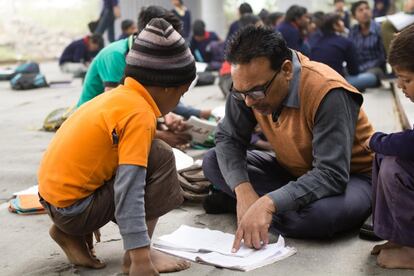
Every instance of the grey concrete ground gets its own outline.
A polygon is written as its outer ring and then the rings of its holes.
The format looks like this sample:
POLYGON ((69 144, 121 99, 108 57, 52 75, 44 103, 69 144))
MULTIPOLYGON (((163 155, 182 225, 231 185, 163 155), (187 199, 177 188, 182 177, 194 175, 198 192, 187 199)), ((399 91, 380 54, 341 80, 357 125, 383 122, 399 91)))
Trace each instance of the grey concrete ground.
MULTIPOLYGON (((78 100, 81 84, 77 79, 69 87, 43 89, 21 92, 11 91, 7 82, 0 82, 0 223, 0 275, 118 275, 120 271, 121 257, 123 253, 120 237, 115 224, 109 224, 102 229, 102 242, 97 245, 97 254, 108 263, 105 269, 97 271, 74 267, 68 264, 63 253, 48 236, 50 221, 46 215, 26 216, 19 216, 8 212, 6 203, 13 193, 36 184, 36 173, 41 156, 53 134, 39 130, 46 115, 55 108, 68 106, 73 104, 78 100)), ((385 270, 376 266, 374 257, 370 256, 369 251, 376 243, 360 240, 355 231, 328 241, 311 241, 287 239, 287 245, 297 247, 297 254, 283 261, 246 273, 236 272, 193 263, 189 270, 174 275, 339 275, 413 275, 413 272, 401 270, 385 270)), ((182 224, 234 232, 235 228, 235 219, 228 215, 206 215, 200 206, 188 204, 185 205, 161 218, 155 232, 155 236, 172 232, 182 224)), ((366 92, 364 107, 377 130, 394 131, 400 128, 395 111, 393 99, 390 92, 380 89, 366 92)), ((210 86, 196 89, 184 97, 184 102, 200 107, 212 108, 225 103, 217 86, 210 86)), ((56 64, 42 64, 42 70, 48 78, 54 80, 62 78, 56 64)))

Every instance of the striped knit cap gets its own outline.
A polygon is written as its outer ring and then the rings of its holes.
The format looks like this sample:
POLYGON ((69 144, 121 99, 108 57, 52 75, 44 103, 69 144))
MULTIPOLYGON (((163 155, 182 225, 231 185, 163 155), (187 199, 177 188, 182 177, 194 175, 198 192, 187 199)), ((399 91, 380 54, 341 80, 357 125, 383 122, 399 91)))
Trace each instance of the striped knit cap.
POLYGON ((144 85, 163 87, 175 87, 192 82, 196 76, 196 70, 194 58, 191 53, 185 41, 177 31, 175 31, 171 24, 161 18, 153 18, 140 33, 135 40, 131 49, 127 55, 126 60, 125 76, 133 78, 144 85))

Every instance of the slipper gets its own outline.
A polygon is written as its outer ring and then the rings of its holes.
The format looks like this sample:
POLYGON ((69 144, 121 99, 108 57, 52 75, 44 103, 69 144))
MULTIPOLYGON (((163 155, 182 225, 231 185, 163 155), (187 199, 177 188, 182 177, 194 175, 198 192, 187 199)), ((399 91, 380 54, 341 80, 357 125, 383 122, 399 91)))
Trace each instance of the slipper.
POLYGON ((184 177, 189 181, 192 182, 202 181, 207 180, 206 177, 205 177, 202 169, 199 169, 195 170, 183 172, 180 174, 184 177))
POLYGON ((182 176, 179 173, 177 176, 180 184, 182 188, 193 192, 198 194, 207 193, 208 193, 209 189, 209 186, 212 184, 208 181, 192 182, 190 182, 182 176))
POLYGON ((197 202, 199 203, 203 202, 206 197, 207 199, 208 193, 202 194, 197 194, 185 189, 182 189, 182 194, 185 199, 192 202, 197 202))

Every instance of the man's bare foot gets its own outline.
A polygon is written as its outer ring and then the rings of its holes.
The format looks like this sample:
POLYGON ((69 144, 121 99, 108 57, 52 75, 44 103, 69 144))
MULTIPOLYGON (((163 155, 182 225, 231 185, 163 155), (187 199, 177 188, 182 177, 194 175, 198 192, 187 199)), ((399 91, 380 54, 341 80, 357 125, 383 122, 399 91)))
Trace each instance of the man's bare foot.
POLYGON ((398 269, 396 268, 405 269, 414 269, 414 247, 406 247, 402 247, 382 249, 380 253, 377 258, 378 265, 384 268, 391 268, 398 269))
POLYGON ((52 238, 62 249, 71 263, 76 265, 88 267, 98 269, 105 267, 105 264, 96 259, 91 256, 86 242, 83 237, 78 237, 66 234, 54 225, 50 228, 49 233, 52 238))
POLYGON ((150 252, 151 260, 158 272, 163 273, 172 272, 176 272, 188 269, 190 267, 191 263, 185 260, 176 258, 159 251, 151 248, 150 252))
POLYGON ((379 254, 381 250, 391 248, 397 248, 402 246, 397 244, 396 244, 390 241, 385 242, 387 243, 376 245, 374 246, 371 252, 371 255, 377 255, 379 254))

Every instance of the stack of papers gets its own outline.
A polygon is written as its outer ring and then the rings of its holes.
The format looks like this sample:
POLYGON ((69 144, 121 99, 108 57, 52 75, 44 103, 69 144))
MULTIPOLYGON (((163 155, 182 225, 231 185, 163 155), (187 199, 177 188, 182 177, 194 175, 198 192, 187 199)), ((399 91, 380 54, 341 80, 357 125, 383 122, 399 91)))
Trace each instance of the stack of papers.
POLYGON ((162 236, 153 243, 153 248, 164 252, 173 255, 196 262, 212 265, 219 267, 243 271, 249 271, 275 262, 286 258, 296 253, 295 248, 286 247, 282 236, 279 236, 278 242, 273 244, 269 244, 265 247, 259 250, 252 249, 242 246, 238 252, 234 253, 231 252, 234 239, 234 235, 213 230, 196 228, 184 225, 171 234, 162 236))
POLYGON ((20 192, 14 193, 16 197, 9 202, 9 211, 15 213, 23 215, 42 214, 46 213, 44 207, 40 204, 39 200, 38 191, 38 187, 37 185, 25 190, 20 192))

